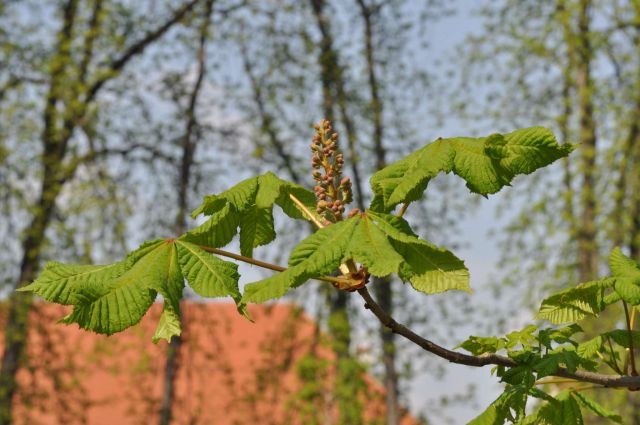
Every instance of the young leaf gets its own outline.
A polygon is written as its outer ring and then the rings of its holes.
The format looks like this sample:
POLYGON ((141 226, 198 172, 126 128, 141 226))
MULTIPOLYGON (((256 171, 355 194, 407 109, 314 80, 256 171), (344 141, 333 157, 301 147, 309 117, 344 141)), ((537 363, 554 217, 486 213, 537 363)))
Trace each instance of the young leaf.
POLYGON ((388 240, 387 236, 382 229, 376 225, 368 215, 364 213, 354 233, 353 238, 348 250, 348 256, 352 258, 357 262, 366 265, 369 273, 375 276, 385 276, 393 273, 398 274, 401 266, 405 260, 395 249, 388 240))
POLYGON ((290 198, 291 193, 312 210, 315 202, 315 194, 293 183, 281 180, 271 172, 245 180, 218 195, 212 195, 206 196, 202 205, 191 214, 195 217, 201 213, 212 217, 207 222, 186 234, 184 240, 213 247, 220 247, 229 243, 240 226, 240 249, 242 255, 252 257, 254 247, 265 245, 274 240, 276 236, 273 218, 273 205, 279 205, 288 216, 298 219, 305 219, 304 214, 300 209, 290 198))
POLYGON ((181 333, 181 325, 180 302, 183 293, 184 285, 184 279, 180 269, 175 243, 168 243, 169 249, 168 260, 168 264, 165 271, 165 275, 163 279, 154 281, 151 286, 159 293, 163 296, 164 301, 163 312, 160 319, 152 340, 156 344, 161 338, 170 341, 173 336, 179 336, 181 333))
POLYGON ((604 341, 603 336, 599 335, 589 340, 579 344, 576 350, 579 356, 586 359, 590 359, 596 356, 598 352, 601 348, 604 341))
POLYGON ((614 412, 611 411, 602 406, 592 399, 588 397, 584 394, 580 392, 576 392, 572 395, 578 400, 586 407, 598 416, 609 419, 617 423, 622 423, 622 420, 620 416, 614 412))
POLYGON ((230 296, 237 301, 240 297, 240 293, 238 287, 238 282, 240 277, 237 265, 228 261, 224 261, 210 254, 193 244, 182 241, 176 241, 180 266, 183 273, 191 288, 199 295, 205 297, 219 297, 230 296))
POLYGON ((32 291, 48 301, 61 304, 67 305, 71 304, 70 299, 73 293, 87 285, 93 285, 116 278, 125 272, 125 262, 121 262, 105 265, 76 265, 64 264, 56 262, 49 262, 36 280, 30 284, 18 289, 18 291, 32 291))
POLYGON ((474 355, 480 355, 488 352, 491 353, 495 353, 506 347, 506 341, 502 338, 498 338, 494 336, 490 337, 484 337, 470 336, 467 340, 455 347, 456 348, 462 348, 468 351, 474 355))
POLYGON ((389 212, 398 204, 417 200, 421 197, 430 180, 441 172, 453 172, 466 180, 467 186, 472 192, 486 195, 496 193, 505 185, 509 185, 514 176, 518 174, 528 174, 557 160, 568 155, 575 147, 569 144, 559 145, 550 130, 540 127, 532 127, 505 134, 495 134, 482 138, 469 138, 463 137, 438 140, 375 173, 369 181, 375 195, 371 208, 376 210, 389 212))
POLYGON ((418 238, 411 230, 406 221, 388 214, 367 211, 366 215, 371 218, 382 232, 386 235, 394 249, 404 260, 400 267, 399 274, 402 279, 410 281, 412 285, 416 290, 429 294, 433 294, 451 290, 460 290, 471 292, 469 284, 469 273, 463 262, 448 250, 438 247, 418 238))
POLYGON ((637 283, 640 283, 640 264, 623 254, 620 248, 616 247, 611 252, 609 260, 610 266, 613 276, 629 279, 637 283))
POLYGON ((575 425, 583 425, 584 423, 581 411, 580 406, 574 397, 574 393, 567 391, 563 391, 556 396, 555 402, 550 402, 543 405, 531 418, 527 423, 542 425, 556 425, 560 424, 575 425))
POLYGON ((637 282, 628 278, 620 277, 615 280, 614 288, 617 294, 625 301, 632 305, 640 305, 640 281, 637 282))
POLYGON ((180 239, 186 241, 199 245, 202 245, 216 248, 225 246, 232 240, 236 233, 238 225, 240 224, 240 217, 236 209, 232 204, 225 201, 221 208, 213 213, 209 220, 200 226, 184 234, 180 239))
POLYGON ((163 312, 153 337, 154 342, 180 334, 180 303, 184 286, 184 274, 196 292, 207 297, 231 295, 237 303, 239 311, 244 314, 244 305, 240 303, 237 266, 212 256, 193 244, 180 240, 169 239, 146 242, 129 254, 125 260, 112 265, 92 266, 81 266, 50 263, 37 280, 20 290, 33 291, 50 301, 74 306, 72 312, 61 321, 65 323, 78 323, 81 328, 110 335, 138 323, 154 301, 158 293, 164 297, 163 312))
POLYGON ((576 368, 581 364, 582 360, 575 350, 562 347, 548 352, 541 358, 541 359, 534 363, 533 367, 537 372, 538 379, 547 376, 555 374, 559 367, 563 366, 570 372, 575 372, 576 368))
POLYGON ((517 420, 524 416, 524 411, 527 399, 527 393, 523 386, 508 386, 505 390, 484 412, 474 419, 467 425, 503 425, 507 419, 513 421, 517 420), (515 412, 515 415, 511 412, 515 412))
POLYGON ((554 324, 559 324, 575 322, 580 320, 587 316, 596 316, 605 308, 604 297, 604 291, 615 283, 615 279, 608 278, 589 282, 555 293, 543 301, 537 316, 538 320, 547 320, 554 324))
POLYGON ((344 221, 336 223, 321 229, 300 242, 292 252, 289 261, 289 269, 283 272, 262 280, 246 285, 243 301, 248 302, 258 303, 283 296, 292 287, 297 287, 312 277, 333 272, 344 261, 348 247, 359 218, 354 217, 344 221))
POLYGON ((172 244, 166 243, 159 243, 156 247, 149 251, 142 257, 128 270, 117 278, 100 282, 83 282, 83 286, 73 293, 70 300, 74 307, 72 313, 63 319, 63 323, 77 323, 81 328, 109 335, 123 330, 138 323, 155 300, 157 288, 166 288, 166 293, 169 293, 169 279, 174 278, 168 272, 174 250, 172 244))

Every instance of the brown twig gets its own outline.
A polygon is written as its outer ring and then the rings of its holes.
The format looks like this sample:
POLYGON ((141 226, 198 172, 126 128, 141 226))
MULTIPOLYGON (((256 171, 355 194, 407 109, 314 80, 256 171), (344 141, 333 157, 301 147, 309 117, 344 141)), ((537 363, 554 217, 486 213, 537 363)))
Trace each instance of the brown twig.
MULTIPOLYGON (((369 309, 383 324, 393 332, 402 336, 425 350, 453 363, 477 367, 482 367, 488 365, 496 365, 508 367, 515 367, 519 364, 511 358, 492 353, 486 353, 476 356, 461 353, 447 349, 417 334, 405 326, 399 323, 385 311, 381 307, 373 298, 365 286, 357 291, 365 301, 365 308, 369 309)), ((585 371, 570 372, 565 368, 559 368, 553 376, 572 379, 576 381, 587 382, 612 388, 627 388, 634 389, 640 387, 640 377, 634 376, 607 375, 585 371)))

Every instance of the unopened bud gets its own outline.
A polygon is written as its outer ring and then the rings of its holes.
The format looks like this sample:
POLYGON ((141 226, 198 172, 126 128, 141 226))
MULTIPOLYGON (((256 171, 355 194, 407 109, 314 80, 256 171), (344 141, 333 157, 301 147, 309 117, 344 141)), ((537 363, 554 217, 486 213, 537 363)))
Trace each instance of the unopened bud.
POLYGON ((338 137, 338 133, 333 133, 331 136, 331 138, 333 141, 337 141, 339 136, 338 137))
POLYGON ((348 215, 349 218, 353 217, 361 212, 360 211, 358 208, 355 208, 351 210, 348 215))
POLYGON ((348 176, 345 176, 340 182, 340 186, 345 187, 349 185, 350 185, 350 180, 348 176))

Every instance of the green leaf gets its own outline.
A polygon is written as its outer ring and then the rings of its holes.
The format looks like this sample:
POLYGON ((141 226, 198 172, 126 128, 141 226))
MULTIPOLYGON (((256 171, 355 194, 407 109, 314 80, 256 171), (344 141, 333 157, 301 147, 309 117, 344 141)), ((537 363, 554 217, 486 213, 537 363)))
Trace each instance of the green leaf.
POLYGON ((275 239, 276 235, 273 216, 271 208, 260 208, 255 205, 246 209, 241 216, 240 223, 240 250, 241 254, 248 257, 252 257, 254 248, 260 246, 268 244, 275 239))
POLYGON ((123 330, 138 323, 154 301, 158 288, 164 288, 169 295, 171 283, 167 281, 173 278, 173 274, 169 274, 168 270, 174 254, 173 245, 168 243, 161 243, 138 260, 132 267, 119 277, 101 282, 86 281, 70 296, 70 301, 74 306, 72 313, 63 320, 64 323, 77 323, 81 328, 109 335, 123 330))
POLYGON ((303 270, 307 273, 316 274, 322 274, 329 273, 337 269, 344 257, 359 219, 358 217, 354 217, 347 220, 333 224, 319 230, 302 241, 295 247, 291 254, 288 262, 290 267, 299 267, 299 270, 303 270))
POLYGON ((173 335, 180 335, 180 307, 184 286, 184 274, 195 291, 203 296, 231 296, 237 302, 240 313, 247 315, 238 288, 237 265, 216 258, 195 245, 182 240, 169 239, 146 242, 129 254, 125 260, 112 265, 92 266, 79 266, 50 263, 37 280, 22 289, 34 291, 50 301, 74 306, 72 312, 61 321, 65 323, 77 323, 81 328, 109 335, 134 325, 139 322, 156 298, 157 294, 161 294, 164 300, 163 311, 152 339, 156 342, 161 339, 170 340, 173 335))
MULTIPOLYGON (((601 334, 605 337, 610 337, 615 343, 625 348, 629 348, 629 331, 625 329, 617 329, 601 334)), ((640 331, 632 330, 631 333, 632 341, 635 348, 640 347, 640 331)))
POLYGON ((623 254, 620 248, 616 247, 612 251, 610 255, 609 261, 612 274, 616 277, 625 278, 636 282, 640 282, 640 264, 623 254))
POLYGON ((587 316, 596 316, 607 306, 604 302, 604 291, 613 285, 615 279, 608 278, 589 282, 555 293, 543 301, 537 316, 538 320, 547 320, 554 324, 559 324, 575 322, 580 320, 587 316))
POLYGON ((472 192, 486 195, 496 193, 505 185, 509 185, 514 176, 518 174, 528 174, 557 160, 568 155, 575 147, 569 144, 559 145, 550 130, 540 127, 532 127, 505 134, 495 134, 482 138, 470 138, 462 137, 438 140, 375 173, 369 181, 375 195, 371 208, 380 211, 390 211, 398 204, 417 200, 421 197, 430 180, 441 172, 453 172, 466 180, 467 186, 472 192))
POLYGON ((582 328, 576 324, 571 324, 571 325, 555 328, 540 329, 537 338, 542 345, 550 349, 552 346, 552 342, 556 342, 560 344, 564 344, 569 343, 575 346, 578 344, 570 338, 577 333, 583 332, 582 328))
POLYGON ((294 285, 296 281, 294 273, 291 269, 287 269, 268 278, 245 285, 242 301, 245 303, 261 303, 266 301, 284 296, 288 291, 294 285))
POLYGON ((344 260, 355 229, 359 219, 357 216, 345 221, 336 223, 321 229, 300 242, 292 252, 289 261, 290 268, 283 272, 263 280, 252 283, 246 285, 243 301, 258 303, 283 296, 292 287, 297 287, 312 277, 330 273, 337 269, 344 260))
POLYGON ((634 281, 628 278, 618 277, 620 278, 616 278, 614 288, 617 294, 625 301, 632 305, 640 305, 640 285, 634 281))
POLYGON ((357 262, 366 265, 369 273, 375 276, 386 276, 392 273, 398 274, 401 266, 405 260, 395 249, 389 241, 384 231, 374 223, 368 215, 364 214, 361 219, 353 235, 353 239, 348 250, 348 256, 352 258, 357 262))
POLYGON ((216 248, 225 246, 232 240, 236 233, 238 225, 240 224, 240 216, 233 205, 229 203, 225 203, 223 207, 217 211, 202 225, 188 232, 179 239, 190 242, 198 245, 202 245, 216 248))
POLYGON ((164 279, 153 282, 152 287, 163 296, 164 300, 163 312, 151 341, 156 343, 161 339, 170 341, 173 336, 179 336, 181 333, 181 325, 180 302, 183 293, 184 285, 184 279, 179 266, 177 251, 175 243, 168 244, 170 251, 165 273, 164 279))
POLYGON ((579 356, 586 359, 590 359, 596 356, 597 353, 601 348, 604 341, 603 336, 599 335, 589 340, 579 344, 576 350, 579 356))
POLYGON ((471 292, 469 284, 469 273, 463 261, 447 250, 420 239, 412 232, 405 220, 383 213, 378 213, 367 211, 366 215, 372 219, 378 227, 387 237, 395 250, 404 260, 400 267, 399 274, 402 279, 409 281, 416 290, 429 294, 433 294, 451 290, 460 290, 471 292))
POLYGON ((76 265, 64 264, 56 262, 49 262, 36 280, 30 284, 19 288, 18 291, 32 291, 48 301, 61 304, 67 305, 71 304, 70 298, 74 292, 86 285, 96 284, 113 279, 121 275, 125 272, 125 262, 119 262, 114 264, 102 265, 76 265))
POLYGON ((556 400, 545 404, 531 417, 536 419, 525 423, 534 423, 538 425, 582 425, 584 423, 580 407, 573 394, 567 391, 563 391, 556 396, 556 400))
POLYGON ((199 295, 205 297, 221 297, 230 296, 237 301, 240 299, 240 293, 238 287, 238 283, 240 276, 238 272, 238 266, 234 263, 222 260, 210 254, 193 244, 182 241, 176 241, 178 252, 178 257, 181 269, 190 287, 199 295))
POLYGON ((622 423, 622 420, 620 416, 614 412, 611 411, 602 406, 592 399, 580 392, 576 392, 572 395, 578 400, 586 407, 598 416, 609 419, 617 423, 622 423))
POLYGON ((490 337, 484 337, 470 336, 467 340, 455 347, 456 348, 462 348, 468 351, 474 355, 480 355, 486 353, 495 353, 506 347, 506 341, 502 338, 498 338, 494 336, 490 337))
POLYGON ((513 422, 524 416, 524 411, 527 399, 527 391, 521 386, 507 386, 504 392, 482 413, 467 425, 503 425, 507 419, 513 422))
POLYGON ((429 294, 435 294, 450 290, 472 291, 469 285, 469 273, 463 261, 458 258, 449 251, 424 241, 409 243, 402 243, 392 240, 392 244, 405 260, 400 272, 400 277, 409 281, 416 290, 429 294))
POLYGON ((573 373, 581 363, 581 359, 574 349, 561 348, 547 352, 541 359, 534 363, 533 368, 536 370, 538 379, 547 376, 555 374, 560 367, 564 366, 569 372, 573 373))
POLYGON ((229 243, 240 226, 240 244, 241 254, 248 257, 252 256, 254 247, 266 245, 275 239, 276 234, 274 226, 273 211, 274 205, 279 205, 288 216, 298 219, 304 219, 305 215, 289 196, 293 195, 311 210, 315 209, 315 194, 293 183, 281 180, 271 172, 245 180, 218 195, 210 195, 206 196, 202 205, 191 214, 195 216, 201 214, 213 216, 210 220, 198 228, 190 232, 185 236, 185 240, 199 244, 214 247, 220 247, 229 243))

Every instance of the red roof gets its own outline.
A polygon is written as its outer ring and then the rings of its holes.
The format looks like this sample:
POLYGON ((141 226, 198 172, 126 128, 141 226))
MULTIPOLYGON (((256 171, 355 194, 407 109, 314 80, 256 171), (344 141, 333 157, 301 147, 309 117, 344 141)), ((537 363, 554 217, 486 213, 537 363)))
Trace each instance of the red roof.
MULTIPOLYGON (((331 399, 332 353, 321 340, 324 336, 300 308, 290 305, 250 306, 250 313, 255 322, 249 322, 237 313, 234 305, 226 303, 183 303, 185 326, 175 387, 174 423, 230 425, 249 424, 299 424, 304 411, 318 418, 335 415, 337 403, 331 399), (304 384, 299 375, 300 360, 312 352, 326 364, 325 377, 316 383, 320 391, 314 401, 304 401, 300 391, 304 384)), ((19 388, 15 401, 15 424, 145 424, 158 422, 167 343, 153 344, 151 338, 161 311, 161 305, 154 305, 139 325, 109 337, 80 330, 75 326, 56 325, 56 321, 68 312, 67 307, 37 302, 32 312, 27 359, 18 376, 19 388)), ((369 392, 364 410, 368 419, 380 418, 380 423, 384 422, 384 399, 382 386, 367 375, 369 392)), ((406 417, 402 425, 416 424, 413 419, 406 417)))

